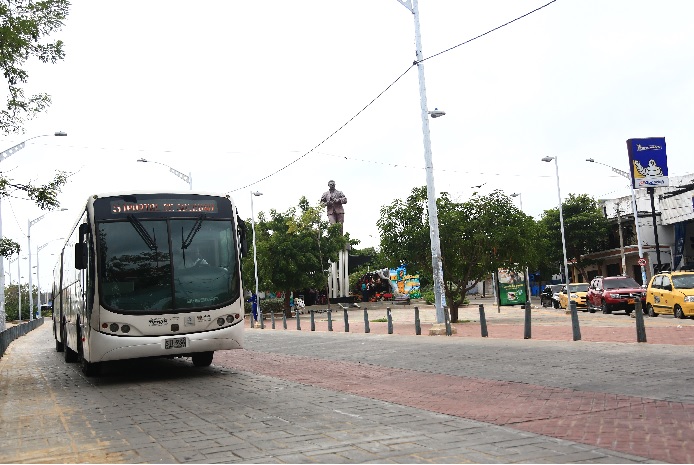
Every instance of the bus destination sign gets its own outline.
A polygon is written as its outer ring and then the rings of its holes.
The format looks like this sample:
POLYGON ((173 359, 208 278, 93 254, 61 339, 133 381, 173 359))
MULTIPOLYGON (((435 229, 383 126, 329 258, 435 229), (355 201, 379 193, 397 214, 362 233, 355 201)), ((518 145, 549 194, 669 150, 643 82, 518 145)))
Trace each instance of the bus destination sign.
POLYGON ((218 213, 217 203, 213 200, 195 201, 188 202, 170 199, 148 199, 142 202, 110 201, 111 213, 116 215, 123 214, 150 213, 218 213))

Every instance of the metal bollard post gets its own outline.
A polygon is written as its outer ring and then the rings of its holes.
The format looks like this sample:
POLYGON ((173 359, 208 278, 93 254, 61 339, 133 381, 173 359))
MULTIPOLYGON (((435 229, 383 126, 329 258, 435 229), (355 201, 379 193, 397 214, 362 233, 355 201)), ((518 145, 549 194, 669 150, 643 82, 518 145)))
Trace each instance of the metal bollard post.
POLYGON ((283 320, 283 326, 284 330, 287 330, 287 326, 286 313, 284 309, 282 310, 283 320))
POLYGON ((484 308, 484 304, 479 304, 480 323, 481 325, 481 337, 488 337, 487 325, 486 320, 484 308))
POLYGON ((418 306, 414 306, 415 314, 415 327, 416 335, 421 335, 421 325, 418 306))
POLYGON ((581 340, 581 336, 577 311, 576 301, 570 301, 569 305, 571 316, 572 323, 573 339, 574 341, 581 340))
POLYGON ((364 309, 364 319, 365 329, 365 333, 370 333, 370 329, 368 316, 368 312, 366 306, 364 309))
POLYGON ((388 330, 388 334, 393 334, 393 327, 392 316, 390 307, 387 307, 387 314, 388 330))
POLYGON ((310 315, 311 331, 315 331, 315 326, 314 311, 312 308, 310 311, 310 315))
POLYGON ((448 310, 448 307, 443 307, 443 318, 444 322, 446 325, 446 336, 451 336, 453 335, 453 331, 451 328, 451 315, 448 310))
POLYGON ((344 315, 343 320, 344 318, 344 324, 345 332, 349 332, 349 322, 348 315, 346 307, 344 310, 343 308, 344 315))
POLYGON ((530 303, 526 301, 525 306, 525 322, 524 335, 524 339, 531 339, 531 310, 530 303))
POLYGON ((271 313, 271 327, 274 331, 275 327, 275 314, 274 309, 271 313))
POLYGON ((297 330, 301 330, 300 317, 300 313, 297 308, 296 314, 296 318, 297 330))
POLYGON ((260 309, 258 309, 258 315, 260 323, 261 330, 262 329, 264 329, 264 324, 262 310, 260 309))
POLYGON ((643 315, 641 299, 637 299, 635 303, 636 326, 637 332, 637 342, 647 342, 646 333, 643 315))
POLYGON ((332 318, 331 314, 332 312, 330 308, 329 307, 327 311, 328 321, 328 331, 333 331, 332 322, 332 318))

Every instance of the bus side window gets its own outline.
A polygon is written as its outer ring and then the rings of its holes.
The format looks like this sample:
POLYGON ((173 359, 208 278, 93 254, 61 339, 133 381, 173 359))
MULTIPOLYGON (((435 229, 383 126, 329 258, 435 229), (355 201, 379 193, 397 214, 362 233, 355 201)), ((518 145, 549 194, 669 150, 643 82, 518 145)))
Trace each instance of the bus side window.
POLYGON ((87 254, 88 252, 87 244, 85 241, 85 237, 88 231, 89 226, 86 222, 79 225, 79 242, 75 244, 75 268, 81 270, 86 269, 88 260, 87 254))

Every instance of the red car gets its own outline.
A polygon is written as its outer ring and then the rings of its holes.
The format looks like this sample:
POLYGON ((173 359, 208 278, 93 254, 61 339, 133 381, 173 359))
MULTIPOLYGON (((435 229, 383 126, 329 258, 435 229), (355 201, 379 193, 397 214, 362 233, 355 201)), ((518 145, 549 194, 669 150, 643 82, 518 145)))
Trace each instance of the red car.
POLYGON ((626 276, 613 276, 609 277, 597 276, 591 280, 586 299, 588 310, 593 314, 598 308, 602 313, 609 314, 615 311, 623 310, 628 316, 635 308, 635 302, 641 299, 642 309, 645 308, 645 302, 646 292, 633 278, 626 276))

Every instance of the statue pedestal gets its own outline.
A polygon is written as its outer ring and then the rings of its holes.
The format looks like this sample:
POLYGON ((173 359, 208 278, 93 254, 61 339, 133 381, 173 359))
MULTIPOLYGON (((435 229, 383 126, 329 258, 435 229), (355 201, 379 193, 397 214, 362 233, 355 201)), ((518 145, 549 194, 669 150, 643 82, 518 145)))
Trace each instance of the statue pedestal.
MULTIPOLYGON (((432 326, 429 330, 429 335, 431 336, 442 335, 446 336, 446 325, 442 323, 436 323, 432 325, 432 326)), ((453 326, 451 326, 451 333, 453 334, 457 334, 457 329, 453 326)))

